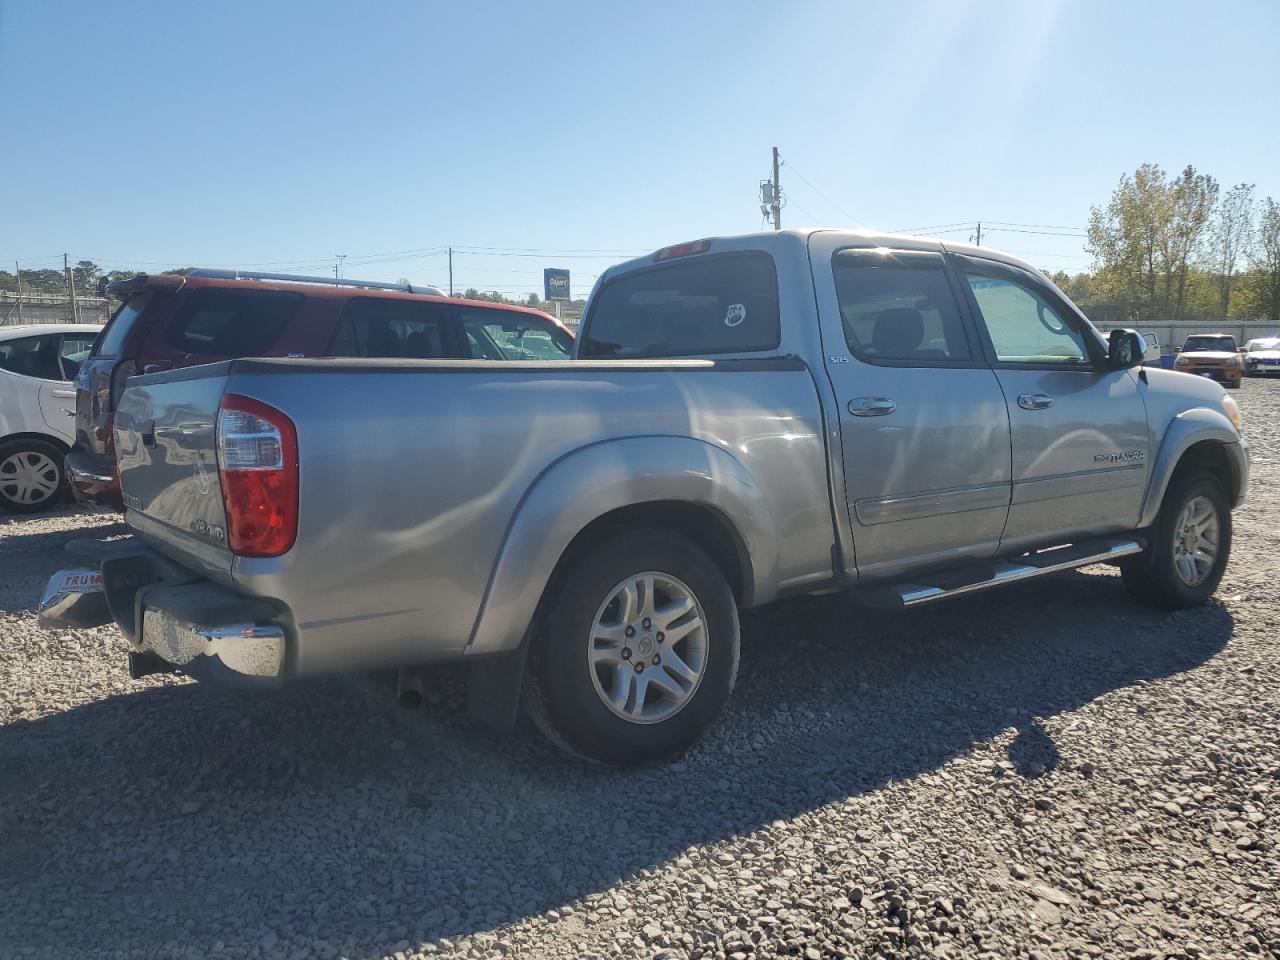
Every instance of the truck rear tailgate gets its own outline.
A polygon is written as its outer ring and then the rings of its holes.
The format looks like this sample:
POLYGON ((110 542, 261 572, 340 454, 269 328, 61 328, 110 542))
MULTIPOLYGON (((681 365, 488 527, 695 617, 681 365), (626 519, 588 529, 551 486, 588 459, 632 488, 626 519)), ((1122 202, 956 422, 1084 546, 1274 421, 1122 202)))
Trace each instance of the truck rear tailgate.
POLYGON ((133 378, 122 397, 115 419, 115 444, 128 523, 157 541, 157 547, 224 579, 230 576, 233 556, 227 544, 225 512, 217 462, 216 431, 219 407, 230 371, 229 361, 133 378))

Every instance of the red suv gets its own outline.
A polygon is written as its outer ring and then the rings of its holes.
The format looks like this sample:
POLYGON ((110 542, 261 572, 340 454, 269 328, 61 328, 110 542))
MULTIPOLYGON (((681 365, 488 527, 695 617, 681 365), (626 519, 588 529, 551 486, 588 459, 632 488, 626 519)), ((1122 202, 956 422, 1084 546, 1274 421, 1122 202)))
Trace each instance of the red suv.
POLYGON ((144 275, 110 284, 107 291, 123 301, 77 373, 76 441, 66 460, 66 471, 76 500, 122 507, 116 470, 113 431, 114 411, 128 376, 246 356, 321 356, 507 360, 568 359, 574 337, 552 317, 528 308, 447 298, 438 288, 219 270, 198 270, 188 275, 144 275))

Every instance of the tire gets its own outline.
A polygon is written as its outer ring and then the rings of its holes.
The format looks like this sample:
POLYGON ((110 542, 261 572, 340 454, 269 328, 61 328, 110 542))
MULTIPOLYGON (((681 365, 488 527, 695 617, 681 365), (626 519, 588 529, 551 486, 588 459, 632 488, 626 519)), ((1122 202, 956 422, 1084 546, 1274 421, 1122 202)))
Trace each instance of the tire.
POLYGON ((558 577, 526 675, 525 703, 534 722, 555 745, 580 757, 606 765, 622 767, 638 766, 677 758, 693 745, 721 715, 736 681, 740 650, 739 620, 734 596, 722 572, 703 551, 677 532, 651 531, 624 534, 585 552, 558 577), (630 616, 624 606, 628 592, 632 594, 630 616), (666 638, 663 626, 678 638, 666 638))
POLYGON ((68 492, 68 483, 63 461, 65 455, 62 449, 51 442, 37 438, 20 438, 0 444, 0 509, 16 513, 33 513, 51 509, 65 500, 68 492))
POLYGON ((1225 386, 1229 389, 1239 389, 1242 384, 1242 380, 1238 380, 1233 382, 1227 382, 1225 386))
POLYGON ((1131 594, 1142 601, 1167 609, 1181 609, 1204 604, 1218 587, 1229 559, 1232 537, 1232 520, 1228 498, 1217 478, 1205 472, 1191 472, 1181 477, 1175 477, 1166 493, 1155 524, 1149 532, 1149 550, 1121 567, 1124 584, 1131 594), (1183 542, 1185 511, 1196 502, 1207 502, 1213 509, 1217 525, 1212 561, 1202 575, 1202 579, 1188 578, 1185 557, 1180 568, 1176 557, 1185 549, 1194 548, 1196 541, 1183 542))

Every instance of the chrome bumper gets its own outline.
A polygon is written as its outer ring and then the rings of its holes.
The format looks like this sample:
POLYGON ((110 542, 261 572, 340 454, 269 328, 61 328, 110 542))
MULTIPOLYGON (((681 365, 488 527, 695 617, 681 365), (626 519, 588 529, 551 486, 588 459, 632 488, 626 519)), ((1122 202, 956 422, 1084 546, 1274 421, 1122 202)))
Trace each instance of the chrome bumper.
POLYGON ((216 670, 215 661, 227 670, 245 677, 279 680, 283 671, 285 652, 285 633, 279 626, 244 623, 211 625, 185 623, 162 609, 144 608, 141 642, 133 644, 136 651, 153 653, 184 672, 199 673, 207 667, 216 670))
POLYGON ((114 621, 130 640, 131 657, 153 655, 169 667, 200 680, 256 685, 277 685, 284 679, 288 642, 286 631, 278 622, 281 613, 274 605, 196 577, 145 547, 125 543, 107 545, 98 569, 82 567, 57 571, 47 584, 39 609, 39 624, 46 629, 98 627, 114 621))

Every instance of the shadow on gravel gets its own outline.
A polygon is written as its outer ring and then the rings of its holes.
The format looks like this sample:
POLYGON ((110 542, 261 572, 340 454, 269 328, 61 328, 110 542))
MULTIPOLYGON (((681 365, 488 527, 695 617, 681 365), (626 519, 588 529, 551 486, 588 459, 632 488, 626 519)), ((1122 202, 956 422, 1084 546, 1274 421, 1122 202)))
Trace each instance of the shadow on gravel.
POLYGON ((1008 756, 1019 774, 1035 777, 1066 762, 1039 720, 1076 708, 1111 690, 1188 670, 1213 657, 1230 639, 1234 622, 1221 605, 1171 615, 1132 604, 1116 577, 1076 573, 904 615, 866 613, 839 597, 791 601, 746 618, 741 678, 730 713, 705 744, 679 765, 624 773, 585 768, 558 755, 528 730, 502 742, 470 730, 462 719, 460 674, 439 670, 424 712, 398 712, 388 677, 318 682, 273 695, 240 695, 180 682, 156 685, 35 720, 12 720, 0 729, 0 893, 11 914, 0 932, 0 954, 26 946, 50 957, 69 942, 150 952, 181 943, 202 953, 247 943, 275 956, 306 948, 368 955, 483 931, 607 888, 619 878, 674 859, 691 846, 742 834, 928 771, 1012 726, 1020 730, 1008 756))
POLYGON ((57 568, 75 566, 79 562, 63 550, 67 543, 78 538, 100 540, 121 536, 131 532, 122 520, 113 520, 113 515, 92 511, 59 511, 21 517, 0 517, 0 613, 16 613, 35 610, 48 578, 57 568), (40 521, 63 518, 68 514, 82 522, 52 530, 40 521))

